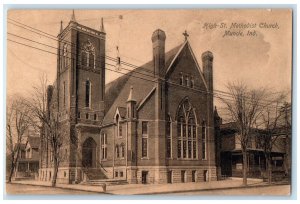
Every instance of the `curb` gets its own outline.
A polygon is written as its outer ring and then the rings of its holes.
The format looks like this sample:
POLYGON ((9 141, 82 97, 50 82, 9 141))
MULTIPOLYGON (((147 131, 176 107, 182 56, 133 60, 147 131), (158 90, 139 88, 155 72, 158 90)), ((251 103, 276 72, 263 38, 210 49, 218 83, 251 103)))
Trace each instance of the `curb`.
MULTIPOLYGON (((291 185, 289 184, 272 184, 270 185, 266 184, 263 184, 259 185, 253 185, 241 186, 231 187, 213 188, 200 189, 186 190, 169 191, 167 192, 153 192, 151 193, 135 194, 132 195, 154 195, 169 194, 176 193, 193 192, 210 191, 223 190, 238 189, 251 188, 262 187, 266 187, 282 185, 291 185)), ((222 196, 224 195, 219 195, 222 196)))
MULTIPOLYGON (((69 190, 82 191, 89 192, 97 194, 101 194, 114 195, 112 194, 107 192, 95 191, 84 189, 76 189, 68 187, 55 186, 55 187, 45 185, 33 184, 18 183, 12 182, 12 183, 9 184, 13 184, 27 185, 32 186, 38 186, 52 188, 66 189, 69 190)), ((44 194, 47 195, 48 197, 48 194, 44 194)))

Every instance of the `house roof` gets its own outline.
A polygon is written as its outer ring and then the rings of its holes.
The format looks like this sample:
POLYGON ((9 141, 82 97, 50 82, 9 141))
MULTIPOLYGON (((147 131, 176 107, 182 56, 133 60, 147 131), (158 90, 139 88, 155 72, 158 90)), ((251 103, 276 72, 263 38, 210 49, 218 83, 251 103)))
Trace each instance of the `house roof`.
MULTIPOLYGON (((133 97, 137 102, 137 107, 141 101, 150 93, 154 86, 154 82, 153 81, 154 77, 153 72, 153 61, 150 61, 120 77, 106 85, 105 92, 106 109, 106 113, 102 124, 104 125, 109 124, 113 122, 113 117, 115 113, 117 107, 124 107, 128 98, 131 87, 133 85, 133 97), (138 92, 138 94, 135 93, 138 92)), ((165 54, 165 63, 166 61, 165 67, 168 67, 171 63, 176 54, 177 54, 182 46, 182 43, 176 47, 172 49, 165 54)))
POLYGON ((15 143, 14 149, 15 151, 17 147, 20 146, 20 150, 25 150, 26 145, 22 143, 17 143, 16 145, 15 143))
POLYGON ((27 143, 29 143, 31 148, 39 148, 40 144, 40 138, 38 137, 33 137, 29 136, 27 139, 27 143))

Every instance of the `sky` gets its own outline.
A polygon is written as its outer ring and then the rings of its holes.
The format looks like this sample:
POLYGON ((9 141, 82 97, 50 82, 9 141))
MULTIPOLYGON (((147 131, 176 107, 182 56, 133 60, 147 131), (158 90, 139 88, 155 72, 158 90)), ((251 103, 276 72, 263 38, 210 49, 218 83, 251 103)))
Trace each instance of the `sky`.
MULTIPOLYGON (((104 25, 107 36, 106 41, 107 56, 116 57, 116 46, 119 46, 121 60, 139 66, 152 59, 152 48, 151 35, 158 27, 166 32, 166 51, 182 43, 184 39, 183 33, 186 29, 190 43, 201 68, 201 54, 209 49, 214 55, 213 71, 214 75, 214 89, 225 91, 227 82, 245 82, 250 88, 268 88, 271 92, 286 91, 291 91, 292 49, 292 10, 251 9, 245 10, 238 9, 216 10, 191 9, 189 10, 75 10, 75 17, 77 22, 86 26, 99 30, 102 16, 104 20, 104 25), (232 23, 251 25, 256 24, 255 28, 230 28, 232 23), (225 32, 236 33, 243 32, 244 36, 224 36, 225 32), (265 24, 272 24, 274 28, 262 28, 258 25, 265 24), (255 36, 246 36, 248 31, 255 32, 255 36), (220 28, 221 24, 226 24, 227 28, 220 28), (215 23, 220 27, 214 28, 215 23), (205 25, 212 25, 206 28, 205 25)), ((43 73, 47 74, 50 83, 54 82, 56 75, 56 57, 57 56, 7 41, 7 96, 18 94, 25 95, 31 92, 33 84, 37 84, 39 78, 43 73)), ((8 19, 14 20, 55 36, 59 33, 61 20, 64 27, 71 19, 72 10, 9 10, 8 19)), ((16 37, 16 35, 46 44, 57 48, 57 41, 39 35, 14 25, 8 20, 7 25, 8 39, 20 42, 56 53, 54 48, 44 46, 16 37)), ((120 74, 106 70, 106 83, 120 76, 120 74)))

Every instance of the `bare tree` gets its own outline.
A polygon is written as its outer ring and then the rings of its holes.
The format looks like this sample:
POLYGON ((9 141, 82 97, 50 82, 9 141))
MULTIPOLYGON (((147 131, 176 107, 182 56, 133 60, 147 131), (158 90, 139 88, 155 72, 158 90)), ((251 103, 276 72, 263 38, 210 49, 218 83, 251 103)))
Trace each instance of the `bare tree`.
POLYGON ((272 151, 276 145, 285 148, 284 144, 278 139, 285 135, 286 124, 285 119, 285 112, 282 108, 283 103, 284 105, 285 95, 283 94, 277 94, 268 100, 273 102, 266 106, 262 112, 261 117, 256 123, 256 127, 255 129, 258 134, 259 138, 259 146, 263 149, 266 162, 266 167, 269 185, 272 181, 272 159, 271 155, 272 151), (282 134, 284 131, 284 135, 282 134))
POLYGON ((12 180, 12 177, 15 170, 16 170, 19 158, 20 152, 21 142, 22 144, 26 131, 30 129, 31 123, 31 118, 30 113, 31 113, 29 108, 25 102, 24 98, 23 98, 19 96, 15 96, 7 107, 6 129, 7 147, 7 152, 10 156, 11 166, 9 175, 8 180, 9 184, 12 180))
POLYGON ((40 82, 37 86, 33 86, 33 90, 31 99, 29 102, 33 114, 34 114, 36 122, 36 128, 41 131, 41 135, 43 135, 43 141, 50 143, 50 161, 53 165, 53 169, 52 186, 56 186, 57 174, 60 162, 63 158, 61 149, 63 145, 64 134, 65 134, 60 125, 58 110, 58 104, 57 97, 54 96, 52 97, 54 90, 53 86, 48 86, 47 75, 40 76, 40 82))
POLYGON ((225 111, 228 113, 229 119, 235 123, 239 132, 239 136, 238 138, 240 141, 243 160, 242 170, 243 172, 243 185, 247 185, 247 174, 248 170, 247 159, 248 155, 247 154, 247 148, 250 141, 250 137, 251 131, 254 126, 255 122, 261 114, 261 113, 265 106, 262 102, 267 92, 263 89, 250 89, 243 83, 229 83, 227 86, 228 92, 230 93, 230 97, 219 97, 225 106, 225 111))

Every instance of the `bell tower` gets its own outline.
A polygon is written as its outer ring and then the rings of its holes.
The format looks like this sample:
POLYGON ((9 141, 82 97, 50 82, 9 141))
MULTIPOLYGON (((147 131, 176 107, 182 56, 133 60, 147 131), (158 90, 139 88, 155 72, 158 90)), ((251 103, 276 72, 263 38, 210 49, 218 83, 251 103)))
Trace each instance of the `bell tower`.
POLYGON ((63 29, 61 24, 61 31, 58 36, 59 40, 58 60, 57 77, 57 82, 59 85, 59 106, 60 110, 66 110, 70 117, 70 122, 74 124, 81 123, 85 123, 99 125, 104 117, 105 78, 105 41, 106 35, 102 18, 101 20, 99 29, 93 29, 80 24, 76 20, 75 15, 73 11, 69 24, 63 29))

